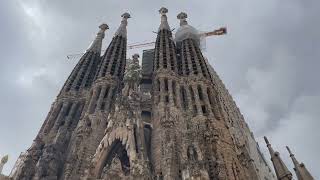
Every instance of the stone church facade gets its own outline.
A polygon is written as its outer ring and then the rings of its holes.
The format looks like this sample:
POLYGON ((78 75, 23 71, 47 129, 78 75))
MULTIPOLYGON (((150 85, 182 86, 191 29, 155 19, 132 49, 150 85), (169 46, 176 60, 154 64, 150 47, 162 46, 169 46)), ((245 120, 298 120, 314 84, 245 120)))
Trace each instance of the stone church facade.
POLYGON ((186 21, 187 15, 181 12, 177 17, 180 21, 180 26, 177 30, 174 39, 167 18, 167 8, 160 8, 161 20, 154 49, 144 51, 142 58, 142 69, 139 64, 139 55, 135 54, 130 60, 126 59, 128 13, 123 14, 120 26, 114 35, 105 53, 101 56, 102 41, 108 28, 107 24, 102 24, 94 41, 81 58, 68 78, 52 106, 46 119, 32 145, 18 160, 11 175, 11 179, 26 180, 45 180, 110 179, 200 180, 271 180, 276 178, 264 158, 249 128, 231 96, 217 74, 204 57, 199 47, 199 38, 194 27, 190 26, 186 21))

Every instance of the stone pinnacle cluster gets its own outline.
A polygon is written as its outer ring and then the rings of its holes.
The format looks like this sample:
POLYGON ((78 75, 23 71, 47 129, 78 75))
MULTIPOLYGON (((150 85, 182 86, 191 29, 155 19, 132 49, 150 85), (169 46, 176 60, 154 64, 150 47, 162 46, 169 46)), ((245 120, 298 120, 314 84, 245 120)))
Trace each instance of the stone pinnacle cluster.
MULTIPOLYGON (((66 81, 54 102, 39 132, 30 148, 20 156, 9 178, 17 180, 118 180, 122 179, 129 180, 249 180, 272 180, 276 178, 264 158, 250 130, 238 108, 221 80, 201 51, 198 31, 187 22, 187 14, 182 11, 177 17, 181 23, 174 36, 167 20, 168 9, 160 8, 160 21, 154 49, 144 50, 142 58, 142 68, 139 63, 139 55, 135 54, 131 59, 126 59, 127 49, 127 27, 130 14, 124 13, 119 27, 114 34, 105 53, 101 55, 102 44, 108 25, 102 23, 96 37, 79 61, 66 81)), ((288 179, 292 176, 272 148, 268 145, 276 169, 276 173, 288 179)), ((302 165, 298 163, 291 152, 290 153, 296 166, 295 171, 301 176, 307 173, 302 165)))

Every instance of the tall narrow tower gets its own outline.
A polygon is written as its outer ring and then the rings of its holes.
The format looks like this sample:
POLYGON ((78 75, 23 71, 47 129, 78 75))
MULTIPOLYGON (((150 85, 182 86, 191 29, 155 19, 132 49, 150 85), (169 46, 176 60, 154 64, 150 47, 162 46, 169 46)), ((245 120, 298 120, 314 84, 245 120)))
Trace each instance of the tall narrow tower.
POLYGON ((275 171, 278 179, 281 180, 290 180, 292 179, 292 175, 290 171, 289 171, 287 167, 284 163, 280 156, 279 152, 274 151, 274 150, 268 140, 267 137, 264 137, 264 139, 267 145, 269 152, 271 156, 271 160, 274 166, 275 171))
POLYGON ((153 89, 152 116, 153 114, 152 123, 153 127, 152 140, 152 146, 151 157, 155 175, 157 178, 172 179, 178 179, 179 170, 177 166, 179 163, 179 145, 181 141, 179 138, 180 133, 177 128, 181 122, 181 112, 177 109, 181 104, 179 101, 177 88, 180 81, 178 74, 178 69, 175 46, 172 36, 172 33, 168 23, 166 13, 169 11, 165 8, 161 8, 159 12, 161 16, 161 22, 158 31, 155 48, 153 80, 153 89))
POLYGON ((224 110, 220 95, 214 83, 207 65, 199 46, 199 36, 197 30, 186 22, 187 14, 182 12, 177 17, 180 21, 180 26, 175 35, 175 40, 177 45, 178 59, 181 77, 181 93, 183 108, 183 118, 186 128, 183 137, 183 144, 182 153, 181 169, 183 178, 219 179, 252 179, 253 176, 248 173, 249 170, 241 164, 237 156, 237 148, 232 139, 231 134, 226 124, 228 117, 224 110))
POLYGON ((126 63, 127 30, 126 28, 127 24, 127 20, 131 16, 127 13, 122 14, 122 20, 120 26, 116 32, 104 55, 102 57, 98 69, 95 69, 96 72, 94 82, 89 92, 87 100, 86 108, 77 128, 73 134, 72 141, 69 147, 69 152, 67 162, 64 167, 63 179, 78 179, 84 175, 84 171, 89 168, 89 164, 100 142, 104 135, 104 132, 108 124, 108 116, 113 106, 113 103, 116 95, 120 90, 126 63))
POLYGON ((65 161, 68 152, 66 147, 68 147, 73 132, 77 125, 86 102, 88 92, 92 85, 94 79, 95 71, 100 61, 100 55, 102 40, 105 36, 105 32, 108 28, 107 24, 102 24, 98 33, 95 39, 91 45, 81 58, 64 85, 60 93, 53 104, 49 113, 39 132, 32 145, 22 157, 21 163, 17 169, 12 175, 14 179, 24 180, 35 179, 57 179, 61 174, 65 161))
POLYGON ((314 180, 314 179, 308 170, 303 163, 299 163, 297 159, 296 159, 294 155, 291 151, 287 145, 286 147, 289 153, 291 158, 294 165, 294 170, 298 179, 299 180, 314 180))

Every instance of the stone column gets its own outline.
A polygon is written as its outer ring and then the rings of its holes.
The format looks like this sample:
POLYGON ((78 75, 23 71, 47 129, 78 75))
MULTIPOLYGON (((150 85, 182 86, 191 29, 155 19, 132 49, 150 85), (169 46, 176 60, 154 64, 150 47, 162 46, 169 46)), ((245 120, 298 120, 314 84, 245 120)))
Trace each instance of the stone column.
POLYGON ((168 79, 168 89, 169 103, 174 106, 175 104, 174 105, 174 100, 173 97, 174 99, 173 95, 172 80, 173 79, 168 79))
MULTIPOLYGON (((169 43, 170 43, 168 37, 169 37, 168 34, 167 34, 163 37, 165 37, 165 49, 164 49, 166 52, 167 68, 167 69, 171 70, 171 61, 172 61, 174 60, 170 58, 170 54, 169 43)), ((168 32, 164 31, 164 33, 166 33, 168 32)))
POLYGON ((202 93, 204 97, 204 101, 207 107, 207 108, 209 115, 212 115, 212 111, 208 95, 206 90, 206 86, 204 85, 201 86, 202 90, 202 93))
POLYGON ((159 78, 160 86, 160 94, 159 92, 160 96, 160 102, 164 103, 165 101, 165 96, 164 95, 165 89, 164 85, 165 87, 164 83, 164 79, 163 78, 159 78))
POLYGON ((193 104, 191 96, 191 94, 189 86, 185 86, 185 88, 188 104, 188 108, 190 112, 193 112, 193 104))
POLYGON ((175 50, 172 50, 172 49, 176 49, 173 47, 175 47, 174 42, 171 41, 170 43, 172 44, 172 48, 171 51, 172 51, 174 64, 175 68, 175 71, 178 75, 179 73, 179 69, 177 61, 177 56, 175 54, 175 50))
POLYGON ((89 101, 88 111, 89 109, 89 114, 91 114, 96 110, 94 109, 93 109, 98 97, 99 97, 98 90, 98 89, 102 87, 97 86, 99 87, 95 87, 93 90, 93 94, 90 103, 89 101))
POLYGON ((194 42, 190 39, 188 39, 189 42, 191 46, 190 52, 192 56, 193 55, 195 63, 196 63, 196 67, 197 67, 198 74, 202 74, 202 70, 200 64, 199 60, 200 62, 200 60, 197 56, 195 49, 194 42))
POLYGON ((53 106, 55 106, 53 111, 51 115, 47 118, 49 118, 43 130, 43 133, 48 133, 54 124, 57 117, 60 112, 61 112, 63 104, 61 103, 63 102, 58 102, 60 103, 56 103, 58 104, 53 106))
MULTIPOLYGON (((110 58, 108 59, 109 61, 108 66, 106 70, 106 74, 110 73, 111 71, 112 64, 118 59, 115 58, 115 54, 116 50, 115 50, 119 45, 119 41, 121 44, 121 40, 120 42, 119 39, 121 37, 114 37, 116 42, 114 44, 113 51, 110 52, 111 54, 110 58)), ((107 62, 106 60, 105 63, 107 62)), ((105 58, 107 58, 106 56, 105 58)))
MULTIPOLYGON (((107 61, 111 60, 110 59, 108 60, 104 60, 104 58, 105 58, 111 53, 113 52, 108 51, 108 53, 107 51, 105 55, 107 56, 102 56, 101 61, 102 61, 100 67, 98 69, 98 73, 97 74, 99 75, 96 75, 96 78, 102 77, 103 73, 103 69, 104 69, 106 65, 107 67, 107 61)), ((112 46, 112 44, 109 45, 112 46)), ((107 73, 107 68, 106 71, 107 73)))
POLYGON ((116 88, 114 85, 111 85, 109 89, 109 91, 107 97, 105 101, 106 105, 105 104, 106 108, 104 108, 108 111, 110 108, 112 100, 113 94, 116 88))
POLYGON ((163 57, 164 59, 163 54, 163 49, 164 51, 163 46, 162 36, 160 35, 159 39, 160 41, 159 50, 158 48, 159 52, 159 60, 158 58, 159 64, 159 69, 165 68, 163 66, 163 57))
POLYGON ((71 121, 73 120, 72 116, 73 118, 74 113, 76 113, 76 109, 77 110, 79 105, 78 104, 77 102, 74 102, 71 107, 70 111, 67 118, 65 122, 65 124, 68 124, 70 120, 71 121))
MULTIPOLYGON (((77 75, 74 81, 73 82, 72 87, 71 85, 72 89, 75 89, 78 83, 79 80, 80 82, 80 78, 83 72, 84 73, 85 73, 86 67, 88 64, 89 59, 88 58, 92 57, 88 55, 90 54, 86 55, 85 60, 84 58, 84 62, 81 67, 80 70, 79 70, 77 75)), ((80 88, 82 83, 83 83, 83 78, 82 81, 80 84, 79 88, 80 88)))
POLYGON ((188 40, 184 40, 183 44, 185 44, 186 54, 186 58, 189 69, 190 74, 194 74, 194 70, 192 64, 190 49, 188 48, 188 44, 189 44, 188 40))
POLYGON ((60 112, 55 122, 54 126, 53 130, 54 128, 54 131, 57 131, 60 123, 64 117, 66 112, 67 108, 70 106, 71 102, 64 102, 61 110, 60 111, 60 112))
POLYGON ((221 113, 219 109, 219 103, 216 97, 216 94, 214 92, 216 91, 212 88, 209 88, 211 93, 212 94, 208 94, 209 98, 211 97, 212 101, 213 100, 212 104, 213 108, 213 112, 217 120, 218 118, 218 120, 222 119, 222 117, 221 113))
POLYGON ((159 96, 160 90, 159 92, 160 84, 158 80, 157 78, 154 83, 154 88, 153 92, 154 90, 154 95, 153 96, 155 100, 155 103, 159 103, 160 99, 159 96))
POLYGON ((180 83, 179 85, 177 81, 176 86, 176 100, 177 106, 179 109, 182 108, 181 103, 181 99, 180 96, 181 98, 180 94, 181 92, 179 91, 181 91, 180 87, 180 83))
POLYGON ((97 105, 95 111, 99 108, 101 108, 101 105, 104 100, 104 96, 106 92, 107 87, 105 86, 103 86, 101 90, 100 94, 97 100, 97 105))

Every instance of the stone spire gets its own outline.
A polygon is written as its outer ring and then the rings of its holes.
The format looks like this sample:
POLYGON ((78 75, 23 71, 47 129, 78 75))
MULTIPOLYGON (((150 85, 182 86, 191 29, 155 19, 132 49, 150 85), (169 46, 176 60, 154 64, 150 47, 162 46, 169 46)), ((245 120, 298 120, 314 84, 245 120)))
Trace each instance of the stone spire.
POLYGON ((95 70, 94 82, 90 91, 90 95, 86 102, 87 104, 84 115, 80 121, 75 132, 72 141, 71 139, 70 152, 67 158, 67 162, 64 168, 64 177, 61 179, 81 179, 85 172, 86 167, 90 162, 100 142, 104 135, 104 131, 108 123, 108 118, 109 113, 113 107, 116 95, 119 91, 122 81, 126 64, 127 31, 127 20, 131 15, 125 12, 122 16, 121 24, 115 33, 104 54, 100 59, 98 67, 95 70), (87 145, 89 141, 91 145, 87 145))
POLYGON ((95 39, 90 46, 87 51, 87 52, 90 51, 97 53, 99 53, 100 55, 102 45, 102 41, 105 36, 105 31, 109 28, 107 24, 102 24, 99 26, 100 30, 97 34, 96 38, 95 39))
POLYGON ((117 36, 127 37, 127 30, 126 28, 128 23, 127 20, 129 18, 131 18, 130 14, 126 12, 127 13, 122 14, 121 17, 123 18, 119 27, 115 34, 115 36, 119 35, 117 36))
POLYGON ((298 180, 314 180, 314 179, 303 163, 299 163, 292 152, 291 151, 287 145, 286 147, 289 153, 294 165, 294 169, 297 176, 298 180))
POLYGON ((286 166, 282 160, 280 156, 279 152, 275 152, 271 146, 271 145, 268 140, 267 137, 264 137, 264 139, 267 145, 269 152, 271 156, 271 160, 273 164, 277 177, 280 180, 290 180, 292 179, 292 175, 291 173, 286 166))
POLYGON ((63 92, 68 92, 71 90, 79 91, 81 89, 90 87, 93 82, 95 73, 95 71, 100 61, 100 57, 102 44, 102 41, 105 36, 105 31, 109 28, 107 24, 102 24, 99 26, 100 30, 95 39, 91 44, 84 54, 80 59, 78 63, 70 75, 64 86, 62 92, 61 90, 60 94, 63 92))
POLYGON ((159 12, 161 15, 161 23, 159 27, 158 31, 163 30, 163 29, 170 30, 170 27, 168 23, 166 13, 168 13, 168 9, 164 7, 160 8, 159 12))
POLYGON ((186 20, 187 16, 188 17, 186 13, 184 12, 182 12, 178 14, 177 17, 180 21, 180 26, 187 25, 188 23, 186 20))
POLYGON ((155 50, 155 55, 154 70, 155 72, 159 70, 159 69, 167 71, 176 72, 177 74, 178 70, 178 66, 176 57, 175 46, 174 42, 172 38, 172 33, 168 23, 166 14, 169 10, 163 7, 158 11, 161 15, 161 21, 157 35, 155 50))
POLYGON ((189 16, 184 12, 182 12, 177 15, 177 19, 181 20, 180 21, 180 26, 177 30, 175 34, 175 41, 177 45, 177 53, 181 63, 179 71, 181 75, 182 74, 186 76, 193 75, 198 76, 202 76, 209 80, 210 77, 209 72, 203 55, 200 48, 200 38, 198 30, 192 26, 188 24, 187 20, 185 19, 189 16))
POLYGON ((115 33, 113 38, 108 47, 105 53, 102 57, 100 66, 96 75, 96 79, 110 75, 122 79, 124 73, 126 61, 126 57, 127 35, 127 23, 128 25, 127 19, 131 17, 129 13, 125 13, 121 15, 122 18, 121 23, 119 27, 115 33))

